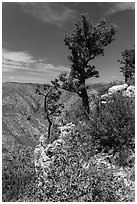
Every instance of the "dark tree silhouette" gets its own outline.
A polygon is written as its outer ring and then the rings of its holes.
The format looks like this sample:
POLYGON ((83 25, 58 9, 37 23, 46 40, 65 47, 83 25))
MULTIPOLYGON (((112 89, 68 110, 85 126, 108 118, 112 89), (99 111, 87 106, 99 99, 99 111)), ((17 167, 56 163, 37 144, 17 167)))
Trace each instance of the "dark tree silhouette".
POLYGON ((123 52, 122 53, 122 60, 117 60, 121 63, 122 67, 121 65, 120 70, 122 72, 125 79, 125 83, 126 83, 130 80, 134 80, 135 74, 135 47, 132 49, 127 50, 127 49, 123 52))
POLYGON ((74 91, 79 94, 79 95, 82 99, 83 105, 87 113, 89 113, 89 103, 87 91, 86 86, 86 79, 93 77, 99 77, 99 73, 100 72, 96 71, 95 66, 90 66, 89 62, 99 55, 104 55, 104 48, 114 40, 114 36, 116 31, 116 26, 111 24, 108 28, 105 20, 102 20, 95 24, 91 23, 89 19, 86 14, 82 14, 82 16, 81 21, 75 24, 75 27, 71 35, 66 35, 64 40, 65 44, 68 48, 69 49, 71 54, 68 58, 70 62, 71 63, 70 68, 71 69, 69 79, 65 81, 64 78, 65 75, 63 75, 63 79, 65 83, 65 88, 69 88, 72 91, 74 91), (69 86, 67 84, 68 82, 69 86))
POLYGON ((59 90, 59 86, 60 86, 58 82, 60 80, 56 79, 53 81, 51 81, 51 84, 44 84, 43 86, 37 85, 36 93, 38 93, 40 95, 44 96, 44 104, 45 118, 48 122, 48 139, 50 138, 51 134, 51 128, 53 124, 53 118, 54 116, 58 116, 61 112, 62 108, 64 107, 62 103, 59 103, 60 95, 61 95, 61 91, 59 90))

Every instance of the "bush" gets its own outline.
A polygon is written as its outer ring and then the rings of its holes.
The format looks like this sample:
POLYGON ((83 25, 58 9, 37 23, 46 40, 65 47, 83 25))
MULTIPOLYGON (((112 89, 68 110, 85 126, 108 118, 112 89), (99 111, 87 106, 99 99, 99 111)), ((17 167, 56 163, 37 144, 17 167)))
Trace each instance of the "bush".
POLYGON ((94 141, 98 141, 99 143, 99 147, 108 152, 108 151, 113 149, 114 153, 119 152, 121 155, 124 151, 126 156, 130 150, 134 152, 135 146, 135 102, 134 98, 130 98, 122 97, 121 93, 114 95, 110 101, 105 104, 101 104, 99 110, 99 115, 93 118, 91 115, 91 118, 90 127, 92 131, 92 134, 94 138, 94 141))
POLYGON ((72 104, 66 112, 65 120, 68 122, 73 122, 74 124, 78 124, 80 120, 81 121, 82 121, 86 119, 87 118, 87 114, 85 113, 85 109, 84 109, 82 104, 80 99, 79 101, 78 101, 74 104, 72 104))

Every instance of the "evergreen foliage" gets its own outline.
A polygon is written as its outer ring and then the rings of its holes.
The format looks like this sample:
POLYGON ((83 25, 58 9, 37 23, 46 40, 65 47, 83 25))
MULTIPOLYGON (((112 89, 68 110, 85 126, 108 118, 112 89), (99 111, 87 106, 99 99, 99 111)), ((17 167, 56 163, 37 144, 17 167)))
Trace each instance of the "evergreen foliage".
POLYGON ((114 37, 116 30, 116 26, 112 25, 109 28, 106 24, 106 20, 102 20, 95 24, 90 22, 89 17, 88 19, 87 15, 83 14, 80 22, 76 23, 73 31, 71 35, 66 35, 64 40, 65 44, 68 48, 70 51, 71 55, 67 56, 70 62, 70 66, 71 70, 68 82, 69 84, 69 90, 74 91, 79 94, 79 95, 82 99, 85 110, 89 113, 89 106, 88 95, 86 89, 86 79, 93 77, 99 77, 99 73, 95 68, 95 66, 90 66, 89 62, 99 55, 104 55, 104 51, 105 47, 111 43, 114 39, 114 37))
POLYGON ((51 81, 51 84, 46 84, 41 87, 40 85, 37 86, 36 93, 38 93, 40 95, 44 96, 44 104, 45 118, 48 122, 48 139, 50 138, 51 134, 51 128, 53 124, 53 120, 54 116, 59 116, 63 107, 64 107, 63 104, 58 102, 61 94, 61 91, 59 89, 60 86, 58 82, 60 80, 56 79, 53 81, 51 81))
POLYGON ((122 53, 122 58, 121 60, 117 60, 119 61, 121 65, 120 70, 122 73, 125 79, 125 83, 128 83, 129 81, 129 84, 132 79, 134 85, 135 83, 135 47, 132 49, 127 49, 123 52, 122 53))
POLYGON ((91 133, 93 130, 94 139, 96 142, 99 141, 100 146, 103 151, 106 151, 113 150, 114 154, 119 151, 119 153, 125 149, 130 150, 134 152, 135 148, 135 117, 134 113, 135 107, 135 102, 134 98, 129 98, 123 97, 121 93, 117 93, 119 94, 114 95, 108 103, 100 105, 99 111, 99 115, 93 119, 90 125, 92 129, 91 133))

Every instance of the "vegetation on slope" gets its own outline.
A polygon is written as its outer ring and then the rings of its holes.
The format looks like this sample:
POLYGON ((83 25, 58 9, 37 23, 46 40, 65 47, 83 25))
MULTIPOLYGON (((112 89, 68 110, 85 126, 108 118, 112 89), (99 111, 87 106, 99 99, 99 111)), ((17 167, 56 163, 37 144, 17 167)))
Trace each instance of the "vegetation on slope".
MULTIPOLYGON (((100 105, 99 115, 90 114, 89 119, 83 117, 81 106, 75 106, 74 113, 77 113, 77 117, 71 119, 71 120, 75 125, 74 131, 69 136, 64 138, 64 146, 51 154, 51 157, 54 156, 54 162, 50 168, 45 172, 49 175, 46 184, 41 170, 40 175, 34 175, 32 170, 33 179, 27 179, 28 183, 24 184, 24 190, 18 192, 15 200, 20 201, 38 202, 39 201, 74 202, 81 202, 79 201, 88 202, 121 202, 134 201, 134 184, 135 174, 134 170, 135 144, 135 135, 134 98, 128 98, 124 97, 120 94, 113 96, 113 99, 107 104, 100 105), (41 178, 42 186, 37 186, 37 179, 41 178)), ((65 120, 70 121, 71 111, 71 109, 66 116, 65 120)), ((29 168, 28 173, 31 172, 29 168)), ((18 177, 21 177, 20 173, 18 177)))
MULTIPOLYGON (((2 180, 3 186, 3 201, 8 201, 17 200, 20 193, 20 188, 23 189, 29 183, 31 179, 34 172, 34 160, 33 156, 34 154, 34 150, 39 141, 41 134, 46 132, 47 125, 47 121, 45 121, 44 115, 43 98, 36 94, 35 91, 38 84, 10 83, 3 83, 2 96, 2 134, 3 152, 2 150, 3 158, 2 162, 3 164, 3 176, 2 180), (28 182, 26 185, 24 181, 24 173, 22 173, 26 171, 26 178, 28 176, 28 182), (28 154, 22 153, 26 151, 30 153, 28 154), (24 164, 25 160, 27 164, 24 164)), ((79 98, 76 94, 65 91, 64 90, 59 103, 64 103, 66 110, 67 108, 70 112, 76 109, 77 101, 81 105, 79 98), (75 102, 75 107, 72 106, 75 102)))
MULTIPOLYGON (((50 168, 45 169, 46 178, 45 179, 42 169, 37 177, 40 179, 40 184, 37 188, 36 195, 37 201, 66 202, 119 202, 134 201, 134 178, 135 180, 134 163, 135 149, 134 144, 135 133, 134 102, 134 98, 126 98, 119 95, 114 96, 111 102, 101 107, 99 116, 90 115, 90 120, 85 119, 80 121, 80 117, 74 122, 77 123, 74 130, 68 136, 64 137, 64 145, 59 147, 53 151, 51 151, 51 158, 54 157, 53 162, 50 168)), ((30 199, 27 197, 26 201, 30 199)))
POLYGON ((45 128, 46 122, 43 117, 42 102, 37 96, 34 91, 36 86, 35 84, 10 83, 4 83, 2 93, 3 102, 2 107, 2 139, 3 147, 2 151, 3 155, 2 162, 3 162, 2 179, 3 189, 2 187, 3 197, 3 201, 16 201, 18 198, 18 196, 25 186, 31 180, 34 173, 34 163, 33 152, 35 147, 38 143, 39 137, 41 134, 41 132, 45 132, 45 128))

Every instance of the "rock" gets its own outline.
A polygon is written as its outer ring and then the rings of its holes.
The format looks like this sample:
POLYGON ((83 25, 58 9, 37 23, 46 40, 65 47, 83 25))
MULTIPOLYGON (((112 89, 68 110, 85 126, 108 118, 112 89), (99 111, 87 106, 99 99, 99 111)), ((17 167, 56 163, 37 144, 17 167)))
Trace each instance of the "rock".
POLYGON ((121 92, 126 90, 128 86, 128 84, 122 84, 124 85, 119 85, 113 86, 110 88, 109 89, 108 94, 114 94, 118 92, 121 92))
POLYGON ((101 104, 106 104, 108 102, 106 101, 101 101, 101 104))
POLYGON ((39 139, 39 143, 43 146, 44 146, 47 140, 48 135, 46 134, 42 134, 39 139))
POLYGON ((113 94, 111 93, 107 94, 107 93, 101 96, 101 104, 105 104, 111 101, 113 94))
POLYGON ((123 92, 122 95, 128 97, 135 97, 135 86, 129 86, 126 91, 123 92))
MULTIPOLYGON (((37 184, 38 182, 38 187, 40 187, 43 185, 41 181, 41 179, 45 178, 44 179, 45 184, 47 181, 48 172, 50 171, 52 164, 53 166, 55 155, 59 153, 57 152, 60 151, 63 149, 64 141, 65 137, 69 135, 73 129, 75 125, 71 123, 67 123, 65 126, 57 127, 59 128, 61 132, 58 139, 49 144, 46 144, 45 141, 45 136, 44 134, 40 137, 39 141, 39 145, 37 145, 34 152, 35 162, 35 170, 38 177, 37 184)), ((63 151, 65 151, 64 149, 63 151)))
POLYGON ((122 84, 124 85, 116 85, 110 88, 108 92, 108 95, 107 93, 101 96, 101 104, 105 104, 111 102, 112 100, 113 94, 120 92, 122 92, 122 96, 129 97, 135 97, 135 86, 129 86, 129 88, 127 84, 122 84))
POLYGON ((107 93, 101 96, 101 100, 106 100, 109 96, 107 93))

